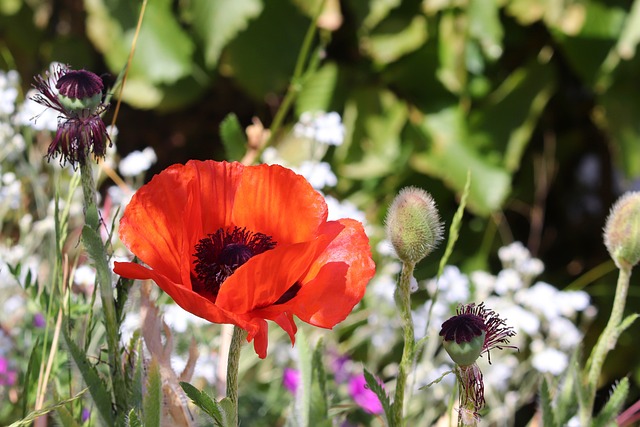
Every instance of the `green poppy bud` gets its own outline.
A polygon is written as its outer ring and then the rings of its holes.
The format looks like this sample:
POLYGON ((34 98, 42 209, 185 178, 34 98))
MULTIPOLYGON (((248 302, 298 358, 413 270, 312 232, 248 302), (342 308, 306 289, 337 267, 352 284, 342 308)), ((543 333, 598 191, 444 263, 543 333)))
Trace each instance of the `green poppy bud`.
POLYGON ((434 200, 426 191, 413 187, 408 187, 401 190, 394 200, 389 209, 386 220, 386 232, 398 256, 402 261, 415 264, 432 252, 442 238, 443 229, 434 200))
POLYGON ((612 208, 606 223, 604 231, 604 241, 610 255, 616 264, 620 269, 630 269, 640 261, 640 192, 628 192, 618 199, 612 208))

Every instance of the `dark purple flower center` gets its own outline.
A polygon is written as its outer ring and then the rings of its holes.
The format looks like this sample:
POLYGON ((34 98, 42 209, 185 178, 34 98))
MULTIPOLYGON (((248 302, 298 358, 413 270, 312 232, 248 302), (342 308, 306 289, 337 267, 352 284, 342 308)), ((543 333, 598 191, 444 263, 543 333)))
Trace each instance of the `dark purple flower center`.
POLYGON ((97 94, 101 94, 104 88, 104 85, 100 77, 90 71, 84 70, 70 70, 60 76, 60 77, 56 83, 56 87, 59 91, 59 93, 70 98, 81 99, 91 98, 97 94))
POLYGON ((481 335, 487 329, 483 318, 477 315, 468 313, 464 313, 452 317, 444 322, 439 335, 444 337, 444 340, 449 341, 454 341, 458 344, 471 342, 476 337, 481 335))
POLYGON ((200 240, 195 247, 195 270, 197 277, 193 288, 198 292, 205 292, 216 296, 223 282, 252 257, 276 247, 277 243, 268 235, 261 233, 255 233, 243 228, 236 227, 226 229, 222 228, 200 240))

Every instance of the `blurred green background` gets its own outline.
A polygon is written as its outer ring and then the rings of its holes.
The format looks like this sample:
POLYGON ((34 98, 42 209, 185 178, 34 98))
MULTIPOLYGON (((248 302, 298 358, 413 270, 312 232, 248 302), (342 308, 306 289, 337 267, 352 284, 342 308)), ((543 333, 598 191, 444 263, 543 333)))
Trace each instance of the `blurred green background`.
MULTIPOLYGON (((148 177, 172 163, 189 159, 226 158, 217 132, 224 117, 233 111, 245 127, 257 116, 268 128, 290 84, 299 93, 286 122, 290 126, 303 111, 338 111, 347 127, 346 143, 329 151, 327 158, 340 180, 332 195, 351 200, 367 213, 370 222, 380 223, 393 196, 404 185, 417 185, 433 193, 448 226, 469 170, 473 176, 468 209, 460 239, 451 262, 463 268, 495 268, 497 247, 518 239, 546 264, 542 279, 563 289, 570 285, 588 290, 600 312, 585 342, 588 350, 608 316, 617 276, 602 243, 601 231, 610 206, 622 192, 640 188, 640 60, 636 52, 640 38, 640 1, 548 0, 328 0, 320 17, 312 58, 298 82, 290 79, 318 0, 149 0, 122 98, 123 106, 118 117, 118 152, 122 155, 151 146, 159 157, 148 177)), ((42 73, 54 60, 101 74, 112 83, 127 62, 142 2, 130 0, 0 0, 0 68, 19 70, 26 93, 33 75, 42 73)), ((625 333, 608 361, 606 383, 630 373, 635 386, 629 401, 638 400, 640 377, 640 352, 634 342, 640 331, 638 323, 625 333)), ((640 293, 637 277, 633 277, 627 311, 638 310, 640 293)), ((437 255, 417 269, 418 279, 435 275, 437 255)), ((105 117, 109 124, 114 108, 105 117)))

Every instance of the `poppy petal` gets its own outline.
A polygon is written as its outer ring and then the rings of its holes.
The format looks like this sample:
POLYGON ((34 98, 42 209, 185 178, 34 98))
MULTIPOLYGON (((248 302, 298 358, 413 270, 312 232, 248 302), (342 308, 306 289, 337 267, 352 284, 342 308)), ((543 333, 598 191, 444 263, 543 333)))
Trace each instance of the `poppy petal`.
POLYGON ((226 313, 218 308, 209 300, 179 284, 174 283, 170 279, 154 270, 149 269, 139 264, 130 262, 115 262, 114 272, 119 275, 127 278, 143 280, 151 279, 173 299, 179 306, 197 316, 214 323, 234 323, 232 324, 244 323, 241 319, 236 318, 230 313, 226 313))
POLYGON ((290 170, 277 165, 261 165, 250 168, 245 168, 234 203, 232 220, 234 224, 245 226, 252 231, 267 234, 280 244, 296 243, 310 240, 314 237, 319 226, 327 220, 327 206, 323 196, 319 193, 301 176, 290 170))
POLYGON ((227 228, 231 223, 231 216, 233 204, 242 175, 246 169, 241 163, 188 161, 185 166, 185 171, 189 170, 193 177, 191 181, 191 190, 196 197, 194 197, 194 205, 191 205, 189 210, 198 216, 197 221, 200 226, 200 235, 196 236, 197 241, 206 235, 214 232, 221 228, 227 228))
POLYGON ((319 253, 329 244, 331 236, 322 235, 312 241, 277 247, 250 259, 233 273, 222 285, 216 300, 216 305, 225 310, 236 313, 247 313, 254 309, 271 305, 275 302, 294 284, 305 275, 319 253))
POLYGON ((263 319, 254 319, 254 325, 258 328, 253 328, 255 332, 250 331, 247 337, 247 341, 250 342, 253 338, 254 342, 254 349, 257 354, 261 359, 265 358, 267 354, 268 340, 268 327, 267 322, 263 319))
MULTIPOLYGON (((344 229, 318 257, 303 284, 296 297, 286 304, 291 311, 302 320, 313 325, 327 328, 331 328, 346 318, 353 308, 362 298, 366 290, 366 286, 375 273, 375 265, 372 259, 368 239, 361 224, 357 221, 350 219, 342 219, 337 222, 343 225, 344 229)), ((326 223, 326 227, 333 227, 332 222, 326 223)))
POLYGON ((182 165, 174 165, 154 177, 149 184, 144 186, 137 191, 126 208, 120 223, 120 237, 124 244, 141 260, 174 282, 179 282, 185 277, 189 278, 190 263, 185 264, 184 258, 190 259, 189 234, 184 219, 184 207, 189 201, 188 183, 180 178, 182 165))

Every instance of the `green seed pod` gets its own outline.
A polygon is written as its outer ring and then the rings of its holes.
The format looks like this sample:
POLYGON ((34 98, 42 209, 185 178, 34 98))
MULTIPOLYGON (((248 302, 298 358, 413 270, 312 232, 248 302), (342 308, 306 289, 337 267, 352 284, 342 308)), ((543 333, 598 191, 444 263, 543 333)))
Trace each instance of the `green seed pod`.
POLYGON ((434 200, 426 191, 413 187, 408 187, 401 190, 394 200, 389 209, 386 219, 386 233, 400 259, 405 262, 415 264, 432 252, 442 238, 443 229, 434 200))
POLYGON ((470 341, 463 341, 459 343, 454 340, 451 341, 443 340, 443 346, 453 361, 460 366, 470 366, 476 361, 482 352, 484 343, 485 342, 486 332, 482 330, 481 334, 470 338, 470 341))
POLYGON ((612 208, 606 223, 604 231, 604 241, 608 251, 618 268, 630 270, 634 266, 640 261, 640 192, 628 192, 618 199, 612 208))

